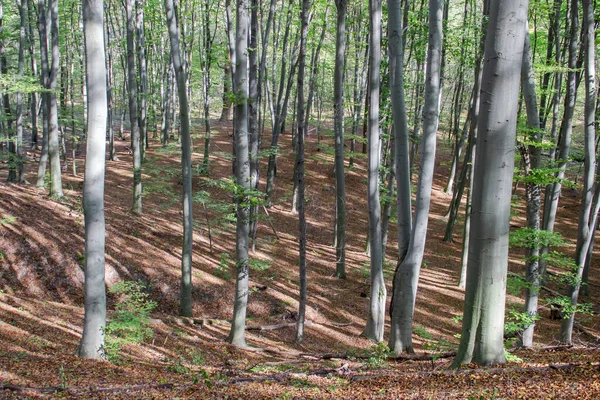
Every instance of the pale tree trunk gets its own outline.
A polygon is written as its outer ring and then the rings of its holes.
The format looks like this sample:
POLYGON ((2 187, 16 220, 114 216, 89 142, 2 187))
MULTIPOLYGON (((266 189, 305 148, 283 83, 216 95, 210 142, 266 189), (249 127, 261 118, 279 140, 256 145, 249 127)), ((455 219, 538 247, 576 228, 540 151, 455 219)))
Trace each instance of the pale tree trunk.
POLYGON ((347 0, 336 0, 337 15, 336 36, 336 50, 334 76, 334 119, 335 141, 335 162, 336 194, 335 237, 334 241, 336 249, 336 271, 335 275, 339 278, 346 278, 345 257, 346 233, 346 201, 344 167, 344 93, 343 91, 345 70, 346 22, 347 0))
POLYGON ((368 176, 367 189, 368 211, 370 246, 370 264, 371 284, 369 308, 366 326, 362 334, 366 337, 378 342, 383 340, 385 317, 385 308, 387 292, 383 276, 382 262, 383 264, 381 221, 381 208, 379 188, 380 151, 381 143, 379 121, 380 116, 379 109, 380 84, 381 46, 381 23, 382 9, 381 0, 369 0, 370 16, 370 55, 369 78, 368 145, 368 176))
MULTIPOLYGON (((34 22, 35 11, 33 7, 33 0, 27 0, 28 16, 28 43, 30 58, 32 75, 34 78, 38 76, 37 63, 35 55, 34 22)), ((31 128, 32 132, 31 137, 31 147, 37 150, 39 142, 38 129, 38 116, 39 108, 38 93, 34 91, 31 95, 31 128)))
POLYGON ((398 250, 398 259, 402 260, 406 254, 410 239, 412 222, 410 176, 410 169, 407 116, 406 112, 403 73, 403 60, 404 56, 403 37, 403 25, 401 0, 388 0, 388 37, 390 72, 390 85, 393 123, 394 127, 394 143, 395 171, 397 187, 398 250))
POLYGON ((165 0, 165 7, 171 47, 171 58, 176 77, 179 100, 180 125, 180 133, 182 153, 182 175, 183 191, 182 195, 183 229, 182 261, 181 268, 182 272, 180 294, 180 305, 179 312, 181 316, 192 317, 192 256, 193 234, 192 203, 192 177, 191 154, 191 143, 188 104, 184 69, 182 65, 180 45, 180 38, 179 29, 172 0, 165 0))
POLYGON ((145 158, 145 150, 149 147, 147 131, 147 108, 148 86, 148 78, 146 58, 146 45, 144 21, 144 7, 143 0, 136 0, 136 19, 137 59, 140 78, 139 86, 139 114, 138 118, 140 135, 140 149, 142 162, 145 158))
POLYGON ((485 0, 483 10, 483 15, 481 23, 482 32, 480 38, 479 49, 476 55, 477 64, 475 68, 474 77, 475 82, 473 92, 472 113, 469 130, 469 143, 465 160, 466 161, 468 156, 468 164, 463 166, 463 168, 468 167, 468 178, 469 184, 465 207, 465 218, 461 258, 461 269, 458 287, 460 289, 465 289, 466 285, 468 260, 468 252, 470 233, 472 202, 474 173, 473 162, 476 156, 478 129, 481 101, 482 67, 481 59, 484 51, 487 32, 487 23, 489 15, 490 0, 485 0))
POLYGON ((482 77, 481 104, 487 105, 480 110, 478 140, 473 187, 473 198, 466 289, 461 340, 454 366, 472 362, 485 365, 505 362, 504 347, 504 319, 508 254, 508 244, 512 182, 514 167, 514 144, 516 132, 518 97, 528 5, 527 0, 508 0, 500 2, 491 2, 490 14, 486 38, 482 77))
POLYGON ((49 101, 48 106, 49 110, 48 115, 48 153, 50 160, 50 170, 51 180, 50 195, 59 198, 63 197, 59 144, 58 113, 57 99, 55 94, 57 85, 60 52, 59 47, 59 33, 58 0, 52 0, 49 2, 50 10, 51 50, 52 56, 52 60, 49 73, 48 88, 51 90, 47 97, 49 101))
MULTIPOLYGON (((9 163, 9 181, 23 183, 25 183, 23 157, 23 93, 18 91, 16 95, 17 100, 15 120, 16 124, 16 135, 14 145, 14 158, 13 162, 9 163)), ((25 37, 25 32, 27 19, 26 14, 26 0, 23 0, 18 4, 20 17, 19 45, 18 56, 18 71, 17 73, 19 77, 23 77, 25 37)))
POLYGON ((129 94, 128 98, 129 102, 129 111, 131 135, 131 144, 133 163, 133 198, 132 211, 136 214, 142 214, 142 182, 140 134, 138 122, 137 82, 136 75, 134 36, 135 28, 133 12, 135 0, 125 0, 127 23, 126 31, 127 51, 127 64, 128 86, 129 94))
POLYGON ((105 143, 107 112, 107 91, 105 62, 103 0, 84 0, 82 4, 86 62, 86 80, 88 95, 87 143, 83 198, 85 222, 85 281, 84 285, 85 307, 83 332, 78 351, 79 356, 85 358, 105 358, 104 343, 104 329, 106 322, 105 263, 105 220, 104 211, 105 143))
POLYGON ((200 52, 203 76, 202 80, 203 84, 203 108, 204 114, 205 136, 203 162, 203 172, 208 176, 209 166, 210 142, 211 138, 210 109, 211 68, 213 55, 213 51, 212 47, 214 36, 211 32, 210 27, 210 20, 209 5, 207 1, 204 5, 204 11, 202 31, 203 39, 203 45, 200 52))
POLYGON ((407 252, 397 269, 394 277, 391 328, 391 333, 389 343, 390 350, 396 353, 409 352, 414 352, 412 344, 412 328, 415 304, 420 270, 424 252, 427 230, 435 160, 436 140, 439 117, 439 101, 441 93, 442 39, 443 11, 443 0, 429 0, 429 39, 425 88, 423 133, 421 144, 420 172, 418 181, 414 220, 407 252))
POLYGON ((249 93, 247 77, 248 73, 247 63, 249 16, 248 0, 237 0, 236 21, 235 56, 236 62, 234 76, 234 88, 236 96, 234 119, 235 162, 236 182, 241 192, 237 200, 236 245, 236 282, 234 306, 231 328, 228 341, 237 346, 246 347, 245 331, 248 296, 248 273, 249 211, 247 191, 250 187, 250 170, 248 132, 248 97, 249 93))
MULTIPOLYGON (((569 42, 569 47, 567 85, 565 100, 563 117, 560 128, 560 134, 558 156, 555 160, 552 157, 551 162, 556 160, 558 171, 556 174, 556 182, 547 186, 545 192, 542 227, 546 231, 553 232, 561 189, 568 162, 573 126, 573 121, 577 92, 577 62, 579 29, 578 0, 571 0, 571 22, 569 42)), ((539 267, 542 278, 545 274, 546 268, 545 256, 550 252, 548 246, 543 246, 540 251, 541 254, 539 267)))
MULTIPOLYGON (((45 0, 38 0, 38 22, 37 20, 40 42, 40 49, 41 71, 40 79, 42 88, 48 88, 49 71, 48 50, 48 29, 47 25, 45 0)), ((42 144, 36 186, 40 188, 44 186, 45 177, 48 160, 48 113, 49 93, 45 92, 42 95, 42 123, 43 129, 42 144)))
POLYGON ((297 126, 296 167, 297 171, 296 175, 298 191, 299 238, 299 279, 300 283, 299 292, 299 309, 296 330, 296 342, 301 344, 304 340, 304 333, 307 293, 306 260, 306 229, 305 206, 305 177, 304 168, 305 127, 304 108, 305 104, 304 95, 304 86, 306 55, 306 44, 308 33, 308 16, 310 5, 310 0, 303 0, 302 5, 300 18, 301 24, 301 35, 298 65, 297 84, 297 126))
MULTIPOLYGON (((523 60, 521 75, 523 97, 525 101, 527 116, 527 125, 531 132, 528 138, 532 144, 522 151, 525 168, 525 174, 529 176, 541 167, 541 143, 539 109, 537 103, 531 45, 527 23, 526 25, 523 60)), ((525 312, 536 321, 540 285, 539 262, 539 245, 534 242, 529 245, 526 250, 526 280, 528 284, 526 288, 525 312)), ((527 227, 538 233, 540 229, 541 189, 540 184, 529 179, 526 183, 526 209, 527 227)), ((524 329, 521 339, 521 345, 528 348, 533 345, 533 337, 535 321, 524 329)))
MULTIPOLYGON (((579 215, 577 243, 575 261, 577 268, 575 272, 575 281, 570 287, 570 306, 576 309, 581 283, 582 276, 589 248, 594 234, 598 212, 600 208, 600 185, 595 181, 596 159, 596 150, 595 145, 596 135, 595 126, 596 88, 595 81, 596 77, 594 8, 592 0, 582 0, 583 6, 584 41, 585 52, 584 67, 585 93, 584 124, 585 168, 582 198, 579 215)), ((561 320, 560 341, 567 344, 572 344, 572 332, 575 314, 574 310, 561 320)), ((577 0, 573 0, 573 9, 576 10, 577 0)))

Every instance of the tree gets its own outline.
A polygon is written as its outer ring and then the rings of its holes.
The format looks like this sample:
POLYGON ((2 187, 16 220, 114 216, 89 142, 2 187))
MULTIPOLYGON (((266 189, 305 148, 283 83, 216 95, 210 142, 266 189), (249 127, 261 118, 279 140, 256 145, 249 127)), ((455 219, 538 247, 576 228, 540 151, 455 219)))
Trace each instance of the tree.
POLYGON ((48 101, 48 153, 50 160, 50 172, 51 180, 50 195, 59 198, 63 197, 59 145, 58 107, 57 103, 56 94, 58 75, 60 50, 59 47, 59 31, 58 0, 49 0, 50 14, 50 18, 51 48, 52 60, 50 64, 48 83, 47 87, 50 91, 47 97, 48 101))
POLYGON ((505 362, 504 347, 504 316, 508 255, 508 243, 512 181, 514 166, 514 144, 516 133, 517 99, 519 88, 528 5, 527 0, 506 0, 491 3, 490 14, 486 38, 482 78, 481 105, 479 120, 478 147, 475 162, 475 169, 466 289, 461 340, 454 366, 473 361, 483 365, 505 362))
POLYGON ((306 43, 308 31, 308 17, 311 0, 303 0, 302 5, 300 18, 301 24, 301 32, 299 56, 299 62, 297 78, 297 131, 296 138, 297 142, 296 149, 296 165, 297 171, 296 175, 298 192, 299 237, 299 264, 300 290, 299 309, 296 330, 296 342, 301 344, 304 340, 304 328, 306 308, 307 289, 306 266, 306 219, 305 214, 304 153, 305 131, 306 131, 304 114, 305 110, 304 91, 304 85, 306 57, 306 43))
POLYGON ((179 25, 177 21, 173 0, 165 0, 165 8, 171 48, 170 52, 177 83, 181 126, 180 131, 182 154, 182 191, 183 237, 182 252, 180 300, 179 312, 181 316, 192 317, 192 270, 193 221, 192 206, 192 176, 190 128, 185 73, 182 63, 180 45, 179 25))
POLYGON ((383 276, 382 232, 381 225, 381 206, 379 189, 380 149, 381 143, 379 121, 380 116, 379 109, 380 84, 381 46, 381 21, 382 9, 381 0, 369 0, 370 18, 370 35, 369 86, 368 93, 369 99, 368 122, 368 172, 367 192, 370 250, 370 269, 371 279, 370 302, 366 326, 363 332, 365 337, 379 342, 383 340, 386 298, 387 294, 383 276))
POLYGON ((337 11, 336 40, 336 47, 334 77, 334 119, 335 141, 335 164, 336 194, 335 237, 334 241, 336 249, 336 276, 339 278, 346 278, 345 263, 346 227, 346 201, 344 167, 344 95, 343 88, 344 84, 346 35, 346 20, 347 0, 335 0, 337 11))
MULTIPOLYGON (((426 72, 423 132, 421 150, 421 161, 419 177, 417 187, 417 196, 414 219, 406 255, 397 268, 394 278, 392 309, 392 322, 389 346, 392 351, 399 353, 404 352, 413 352, 412 339, 412 325, 420 270, 423 258, 426 238, 435 160, 436 141, 439 116, 439 102, 441 90, 442 44, 443 0, 429 0, 429 42, 426 72)), ((405 160, 400 160, 406 162, 407 152, 403 153, 405 160)), ((399 242, 399 247, 405 244, 399 242)))
POLYGON ((238 188, 237 198, 236 229, 236 282, 234 308, 231 329, 228 339, 232 344, 242 347, 246 346, 245 331, 248 294, 248 271, 249 217, 248 190, 250 186, 250 170, 248 132, 248 84, 247 80, 248 72, 247 63, 248 41, 248 0, 237 0, 235 49, 236 57, 236 63, 234 73, 234 92, 236 97, 234 117, 235 165, 236 184, 238 188))
POLYGON ((85 224, 85 308, 83 332, 78 351, 79 356, 85 358, 105 358, 104 347, 104 329, 106 322, 105 259, 105 219, 104 214, 105 142, 107 114, 107 92, 104 41, 104 29, 103 0, 83 0, 83 19, 86 61, 86 82, 88 95, 87 144, 83 200, 85 224))
POLYGON ((142 171, 141 160, 142 162, 140 133, 138 121, 137 81, 136 76, 135 48, 134 44, 135 26, 133 13, 135 0, 125 0, 126 16, 127 20, 126 29, 127 65, 129 110, 131 135, 131 147, 133 162, 133 196, 132 211, 136 214, 142 214, 142 171))
MULTIPOLYGON (((600 209, 600 186, 596 180, 596 176, 600 171, 596 171, 596 140, 595 119, 596 97, 595 35, 594 8, 591 0, 582 0, 583 6, 584 49, 585 53, 584 66, 585 94, 584 121, 585 170, 584 175, 584 184, 578 222, 578 231, 575 261, 576 269, 569 289, 570 295, 570 306, 566 316, 562 319, 560 333, 560 342, 572 345, 572 332, 584 267, 595 231, 598 213, 600 209)), ((577 10, 577 0, 573 0, 573 10, 577 10)))

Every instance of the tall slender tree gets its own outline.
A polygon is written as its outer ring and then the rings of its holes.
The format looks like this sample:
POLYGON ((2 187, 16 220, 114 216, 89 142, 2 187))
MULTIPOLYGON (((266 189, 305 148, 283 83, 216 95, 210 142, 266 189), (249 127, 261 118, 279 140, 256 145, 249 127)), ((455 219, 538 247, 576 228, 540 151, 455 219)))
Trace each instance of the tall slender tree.
POLYGON ((368 92, 369 100, 368 123, 368 174, 367 193, 369 225, 371 286, 369 308, 366 326, 363 332, 365 337, 379 342, 383 340, 385 316, 385 308, 387 292, 383 276, 382 233, 381 224, 381 208, 379 188, 380 150, 381 142, 379 120, 380 116, 379 107, 380 85, 381 45, 381 27, 382 7, 381 0, 369 0, 370 18, 370 38, 369 87, 368 92))
POLYGON ((79 356, 85 358, 105 358, 104 347, 104 327, 106 323, 105 262, 105 228, 104 205, 105 160, 107 108, 107 93, 104 40, 104 14, 103 0, 84 0, 82 5, 86 62, 86 82, 88 95, 87 144, 83 200, 85 224, 85 307, 83 333, 78 351, 79 356))
POLYGON ((185 73, 181 58, 179 25, 177 21, 176 11, 173 4, 173 0, 165 0, 165 8, 171 48, 170 52, 176 79, 179 99, 180 125, 180 133, 182 153, 182 179, 183 187, 182 200, 183 222, 183 234, 180 299, 180 305, 179 312, 181 316, 192 317, 192 256, 193 234, 192 194, 191 138, 185 73))
POLYGON ((426 70, 424 116, 419 177, 417 187, 417 197, 413 225, 406 255, 397 268, 394 278, 394 285, 391 333, 389 344, 391 350, 398 353, 405 352, 413 352, 412 339, 412 327, 420 269, 423 259, 427 230, 435 160, 436 141, 439 116, 439 102, 441 90, 442 46, 443 0, 429 0, 429 40, 426 70))
POLYGON ((247 63, 249 24, 249 13, 248 0, 237 0, 235 45, 236 61, 234 76, 234 90, 236 98, 234 116, 235 171, 236 183, 238 187, 236 233, 236 283, 233 316, 231 328, 228 339, 232 344, 242 347, 246 347, 245 331, 248 296, 248 271, 249 217, 248 190, 250 186, 250 168, 248 134, 248 98, 249 92, 247 79, 248 75, 247 63))
POLYGON ((454 366, 473 361, 483 365, 505 362, 504 347, 504 318, 508 256, 508 243, 512 181, 514 166, 514 151, 518 98, 528 4, 528 0, 506 0, 499 2, 491 2, 490 15, 487 29, 482 77, 481 104, 486 106, 480 108, 478 140, 473 187, 473 196, 466 289, 461 340, 454 366))
POLYGON ((346 22, 347 0, 335 0, 337 11, 336 40, 336 47, 334 77, 334 120, 335 142, 335 164, 336 194, 335 237, 334 241, 336 249, 336 276, 340 278, 346 278, 345 261, 346 233, 346 192, 345 187, 344 164, 344 84, 346 48, 346 22))
POLYGON ((133 162, 133 198, 132 211, 136 214, 142 214, 142 166, 141 143, 138 116, 137 81, 136 76, 135 46, 134 42, 135 32, 134 10, 135 0, 125 0, 126 16, 126 32, 127 62, 128 92, 129 110, 131 137, 131 147, 133 162))
POLYGON ((299 272, 300 284, 299 309, 296 330, 296 342, 301 344, 304 340, 304 332, 307 296, 306 239, 305 192, 304 156, 305 138, 306 129, 304 111, 305 113, 304 87, 306 56, 306 44, 308 33, 308 15, 311 4, 311 0, 303 0, 300 17, 301 25, 301 34, 299 54, 299 62, 297 78, 297 102, 296 167, 297 171, 296 175, 298 191, 299 240, 299 272))

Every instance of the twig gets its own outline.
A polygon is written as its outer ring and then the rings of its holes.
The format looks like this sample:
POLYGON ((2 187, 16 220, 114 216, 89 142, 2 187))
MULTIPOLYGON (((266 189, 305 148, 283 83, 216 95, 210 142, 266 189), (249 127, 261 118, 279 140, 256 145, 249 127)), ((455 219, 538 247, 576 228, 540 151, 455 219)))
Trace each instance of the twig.
POLYGON ((280 239, 278 234, 272 222, 269 220, 270 216, 266 207, 264 206, 266 205, 262 205, 263 208, 268 218, 267 217, 267 221, 270 225, 278 241, 280 239))
POLYGON ((209 241, 210 248, 210 252, 213 253, 212 239, 211 230, 207 208, 204 202, 202 202, 205 213, 205 216, 207 224, 209 241))

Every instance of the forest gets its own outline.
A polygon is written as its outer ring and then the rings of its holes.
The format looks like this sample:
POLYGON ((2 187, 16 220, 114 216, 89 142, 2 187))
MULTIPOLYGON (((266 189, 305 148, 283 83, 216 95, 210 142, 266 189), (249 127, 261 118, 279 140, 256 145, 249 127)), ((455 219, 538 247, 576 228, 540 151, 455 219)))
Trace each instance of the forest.
POLYGON ((165 0, 0 0, 0 397, 5 398, 466 398, 600 398, 600 255, 594 246, 600 203, 598 47, 600 14, 596 0, 165 0))

